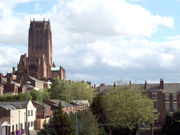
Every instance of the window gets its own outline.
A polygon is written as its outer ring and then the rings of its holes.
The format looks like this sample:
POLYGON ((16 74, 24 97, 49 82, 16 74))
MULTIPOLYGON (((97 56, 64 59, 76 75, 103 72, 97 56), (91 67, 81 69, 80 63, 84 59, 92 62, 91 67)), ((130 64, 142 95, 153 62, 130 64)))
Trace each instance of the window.
POLYGON ((23 124, 21 122, 21 131, 23 128, 23 124))
POLYGON ((31 127, 33 127, 33 121, 31 121, 31 127))
POLYGON ((16 123, 16 132, 18 129, 18 125, 16 123))
POLYGON ((169 100, 169 94, 165 94, 165 100, 169 100))
POLYGON ((165 109, 166 111, 170 111, 170 104, 171 103, 167 102, 165 104, 165 109))
POLYGON ((152 93, 152 98, 157 98, 157 93, 152 93))
POLYGON ((177 102, 173 102, 173 111, 177 111, 177 102))
POLYGON ((28 110, 28 116, 30 116, 30 110, 28 110))
POLYGON ((177 100, 177 94, 173 94, 173 100, 177 100))
POLYGON ((30 127, 30 122, 28 122, 28 127, 30 127))
POLYGON ((12 130, 14 133, 14 125, 12 125, 12 130))
POLYGON ((157 111, 158 107, 158 102, 157 101, 153 101, 153 109, 156 109, 157 111))
POLYGON ((33 116, 33 110, 31 110, 31 116, 33 116))

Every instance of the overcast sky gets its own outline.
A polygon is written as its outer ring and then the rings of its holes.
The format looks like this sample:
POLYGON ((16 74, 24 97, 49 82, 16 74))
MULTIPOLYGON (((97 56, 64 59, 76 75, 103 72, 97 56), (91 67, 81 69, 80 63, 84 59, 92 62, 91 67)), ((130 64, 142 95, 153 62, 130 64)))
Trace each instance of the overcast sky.
POLYGON ((98 84, 103 82, 111 84, 115 81, 122 80, 131 81, 135 83, 140 83, 146 80, 149 82, 159 82, 159 78, 164 78, 165 82, 180 82, 180 19, 179 15, 180 11, 180 0, 0 0, 0 71, 4 74, 11 71, 12 66, 17 66, 21 54, 27 53, 28 39, 28 31, 30 19, 41 20, 50 18, 53 42, 53 60, 56 66, 63 66, 66 70, 68 80, 83 80, 98 84))

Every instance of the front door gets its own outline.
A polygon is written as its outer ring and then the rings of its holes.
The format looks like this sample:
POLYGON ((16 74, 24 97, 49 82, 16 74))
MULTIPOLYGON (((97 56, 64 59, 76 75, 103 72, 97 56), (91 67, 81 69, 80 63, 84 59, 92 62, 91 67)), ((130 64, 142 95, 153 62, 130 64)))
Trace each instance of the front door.
POLYGON ((2 135, 6 135, 7 131, 6 130, 6 126, 1 127, 2 129, 2 135))

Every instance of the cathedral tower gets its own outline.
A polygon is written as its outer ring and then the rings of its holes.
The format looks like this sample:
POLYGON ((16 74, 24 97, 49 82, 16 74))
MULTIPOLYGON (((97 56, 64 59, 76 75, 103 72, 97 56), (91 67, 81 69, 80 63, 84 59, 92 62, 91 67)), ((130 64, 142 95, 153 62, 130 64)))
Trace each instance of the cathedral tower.
POLYGON ((52 60, 52 41, 51 28, 49 20, 47 21, 38 21, 32 20, 34 21, 30 21, 30 25, 28 39, 28 57, 25 55, 27 54, 21 55, 20 60, 18 66, 18 73, 22 74, 26 72, 31 76, 40 79, 48 79, 58 77, 61 79, 59 80, 65 80, 66 78, 66 73, 65 69, 61 66, 59 67, 55 67, 52 60))
POLYGON ((52 67, 52 40, 51 31, 50 22, 48 21, 31 21, 30 24, 29 32, 28 43, 28 57, 31 59, 35 57, 40 57, 44 54, 45 55, 47 64, 52 67))

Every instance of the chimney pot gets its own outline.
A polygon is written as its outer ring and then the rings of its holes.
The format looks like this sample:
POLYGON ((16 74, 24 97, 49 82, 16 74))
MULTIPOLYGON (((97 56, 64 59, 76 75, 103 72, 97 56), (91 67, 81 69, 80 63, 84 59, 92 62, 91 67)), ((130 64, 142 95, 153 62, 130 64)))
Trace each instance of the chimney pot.
POLYGON ((164 89, 164 81, 161 77, 160 82, 160 89, 164 89))

